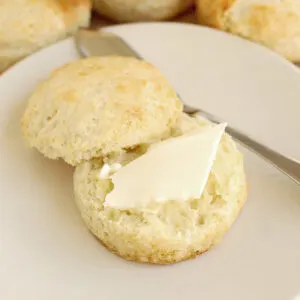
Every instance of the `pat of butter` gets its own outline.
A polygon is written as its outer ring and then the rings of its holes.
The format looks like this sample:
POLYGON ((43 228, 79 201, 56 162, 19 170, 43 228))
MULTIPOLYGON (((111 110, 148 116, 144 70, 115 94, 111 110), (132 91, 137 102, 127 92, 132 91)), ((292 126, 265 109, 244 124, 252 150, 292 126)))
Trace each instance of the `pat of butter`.
POLYGON ((141 208, 146 206, 153 201, 161 201, 172 200, 183 201, 192 198, 197 198, 201 197, 213 164, 221 138, 225 130, 226 124, 221 124, 206 128, 204 131, 169 139, 151 146, 145 154, 139 157, 120 169, 114 174, 111 177, 114 187, 112 191, 106 196, 105 205, 121 209, 132 208, 141 208))

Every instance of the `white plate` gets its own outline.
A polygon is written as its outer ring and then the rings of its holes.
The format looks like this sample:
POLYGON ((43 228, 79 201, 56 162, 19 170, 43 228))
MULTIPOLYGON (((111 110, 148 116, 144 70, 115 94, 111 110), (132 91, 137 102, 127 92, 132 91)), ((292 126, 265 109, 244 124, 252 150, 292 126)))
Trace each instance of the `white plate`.
MULTIPOLYGON (((88 231, 81 220, 72 199, 72 169, 61 162, 54 162, 46 159, 33 150, 26 150, 20 135, 19 120, 24 108, 24 102, 31 91, 49 72, 67 62, 77 58, 73 41, 69 39, 43 50, 19 63, 0 78, 0 111, 1 253, 0 299, 7 300, 16 299, 45 300, 49 299, 80 300, 84 299, 123 300, 157 299, 258 300, 294 300, 300 292, 300 188, 273 168, 248 152, 244 151, 250 190, 249 198, 240 217, 220 245, 196 259, 170 266, 154 266, 126 262, 107 251, 88 231)), ((222 117, 272 147, 300 159, 300 73, 297 68, 266 49, 226 34, 197 26, 164 23, 113 26, 107 29, 120 34, 146 58, 164 72, 187 103, 197 105, 222 117)))

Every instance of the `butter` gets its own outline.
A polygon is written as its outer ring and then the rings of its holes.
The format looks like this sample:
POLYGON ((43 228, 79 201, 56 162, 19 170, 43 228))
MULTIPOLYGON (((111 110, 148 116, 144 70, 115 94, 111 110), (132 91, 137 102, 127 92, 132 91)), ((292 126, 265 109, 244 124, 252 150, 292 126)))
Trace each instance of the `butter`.
POLYGON ((111 177, 116 171, 122 167, 123 166, 119 163, 115 163, 111 164, 105 163, 102 167, 99 173, 99 178, 103 179, 107 179, 111 177))
POLYGON ((105 205, 119 209, 142 208, 154 201, 159 202, 170 200, 185 201, 191 198, 200 198, 207 182, 217 151, 220 141, 227 124, 219 124, 200 131, 174 138, 169 139, 151 146, 146 153, 116 171, 111 177, 114 187, 112 191, 106 196, 105 205))

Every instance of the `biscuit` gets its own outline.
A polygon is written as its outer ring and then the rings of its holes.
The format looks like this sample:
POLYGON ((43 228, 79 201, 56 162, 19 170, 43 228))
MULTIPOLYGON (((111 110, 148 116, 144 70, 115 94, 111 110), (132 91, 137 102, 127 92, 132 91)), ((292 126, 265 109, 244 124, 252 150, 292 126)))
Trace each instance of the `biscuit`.
POLYGON ((171 18, 183 12, 187 9, 192 6, 194 0, 93 0, 94 9, 100 14, 109 18, 116 21, 126 22, 131 21, 141 21, 162 20, 171 18))
POLYGON ((91 5, 90 0, 45 0, 41 1, 37 0, 1 0, 0 7, 0 73, 16 62, 43 47, 62 39, 75 32, 78 27, 85 27, 89 25, 91 12, 91 5))
POLYGON ((110 153, 118 153, 124 149, 163 138, 169 134, 182 110, 182 104, 175 92, 161 72, 147 62, 127 57, 90 57, 70 63, 53 72, 34 92, 28 102, 22 121, 22 128, 23 134, 29 145, 37 149, 47 157, 53 159, 61 158, 71 165, 77 165, 83 160, 104 156, 110 153))
POLYGON ((206 0, 197 0, 197 13, 198 19, 201 24, 211 26, 240 36, 263 45, 275 51, 290 60, 296 62, 300 62, 300 2, 297 0, 206 0))
MULTIPOLYGON (((103 164, 103 160, 93 160, 82 164, 76 168, 74 175, 74 186, 76 202, 82 217, 90 231, 111 251, 127 260, 157 264, 169 264, 192 258, 208 250, 218 243, 236 219, 246 200, 247 190, 243 164, 243 156, 237 149, 235 144, 229 135, 224 134, 218 150, 217 156, 203 194, 200 199, 190 199, 186 201, 168 201, 151 204, 151 209, 147 210, 130 209, 124 210, 104 206, 105 197, 113 188, 111 180, 100 178, 99 173, 103 164)), ((183 115, 179 118, 172 134, 177 136, 197 128, 208 126, 208 122, 199 120, 183 115)), ((142 150, 137 148, 118 157, 110 158, 109 162, 126 163, 141 155, 142 150)))

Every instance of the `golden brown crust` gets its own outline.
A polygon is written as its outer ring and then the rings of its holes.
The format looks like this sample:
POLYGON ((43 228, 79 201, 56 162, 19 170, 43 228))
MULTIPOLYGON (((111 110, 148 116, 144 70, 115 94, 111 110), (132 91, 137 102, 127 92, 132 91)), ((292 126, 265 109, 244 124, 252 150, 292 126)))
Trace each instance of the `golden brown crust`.
MULTIPOLYGON (((60 8, 64 15, 64 19, 66 27, 68 28, 70 27, 79 20, 83 10, 91 10, 92 7, 91 0, 57 0, 57 2, 60 8)), ((82 25, 86 25, 88 24, 84 24, 82 25)))
MULTIPOLYGON (((150 256, 148 257, 148 261, 142 261, 139 256, 133 256, 126 254, 125 255, 120 253, 116 248, 109 245, 103 241, 99 239, 98 239, 104 247, 114 254, 128 261, 131 261, 139 263, 144 263, 160 265, 167 265, 181 262, 186 260, 195 258, 200 255, 205 253, 211 249, 209 248, 203 251, 196 251, 192 253, 192 252, 185 256, 183 256, 179 259, 168 259, 162 260, 164 259, 158 259, 160 260, 155 259, 155 256, 150 256)), ((158 255, 160 256, 167 257, 165 258, 170 257, 170 254, 166 254, 162 255, 158 255)))
POLYGON ((221 29, 222 19, 224 14, 233 4, 236 0, 197 0, 197 17, 199 22, 204 25, 208 25, 217 28, 221 29))
POLYGON ((61 6, 65 8, 65 10, 68 10, 73 7, 85 6, 90 8, 91 6, 91 0, 57 0, 57 1, 61 6))

